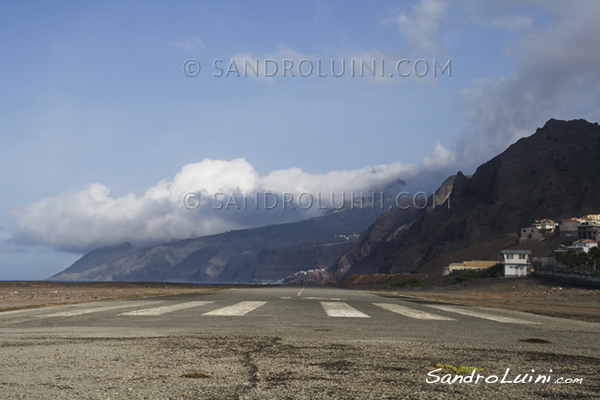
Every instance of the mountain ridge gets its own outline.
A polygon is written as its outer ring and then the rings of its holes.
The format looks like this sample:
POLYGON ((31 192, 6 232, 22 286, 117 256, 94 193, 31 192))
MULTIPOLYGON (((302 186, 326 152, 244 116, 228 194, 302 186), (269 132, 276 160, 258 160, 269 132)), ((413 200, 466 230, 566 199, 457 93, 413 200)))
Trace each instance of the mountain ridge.
POLYGON ((600 158, 596 155, 600 146, 600 128, 597 123, 590 123, 584 120, 562 121, 551 119, 532 135, 518 140, 503 152, 477 168, 476 172, 469 178, 461 172, 457 173, 452 185, 449 208, 441 207, 421 213, 408 227, 396 218, 396 210, 383 213, 374 225, 387 227, 380 232, 378 240, 367 240, 363 237, 330 268, 329 272, 335 280, 339 281, 352 274, 363 272, 365 264, 370 265, 371 273, 441 272, 441 264, 425 270, 419 269, 438 257, 461 251, 471 246, 496 241, 504 247, 507 239, 522 227, 531 224, 535 219, 550 218, 562 218, 600 211, 600 158), (406 231, 404 235, 394 237, 394 232, 403 227, 406 231), (350 257, 352 250, 361 257, 350 257))
POLYGON ((372 221, 381 211, 376 208, 366 207, 361 209, 345 209, 320 217, 297 222, 245 229, 138 248, 129 243, 93 250, 87 253, 65 270, 48 279, 54 281, 138 281, 209 282, 280 282, 290 275, 303 270, 329 267, 372 221))

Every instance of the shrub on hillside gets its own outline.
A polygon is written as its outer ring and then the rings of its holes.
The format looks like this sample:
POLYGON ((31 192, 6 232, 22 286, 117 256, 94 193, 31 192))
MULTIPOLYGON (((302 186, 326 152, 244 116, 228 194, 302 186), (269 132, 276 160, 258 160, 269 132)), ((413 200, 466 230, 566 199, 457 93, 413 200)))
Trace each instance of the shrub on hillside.
POLYGON ((388 287, 393 288, 419 287, 423 287, 423 284, 419 278, 412 276, 408 276, 406 277, 400 278, 400 279, 387 285, 388 287))
POLYGON ((491 267, 484 270, 479 271, 471 270, 463 272, 450 279, 446 280, 443 284, 444 286, 468 282, 478 279, 492 278, 501 277, 503 274, 503 266, 500 262, 491 267))

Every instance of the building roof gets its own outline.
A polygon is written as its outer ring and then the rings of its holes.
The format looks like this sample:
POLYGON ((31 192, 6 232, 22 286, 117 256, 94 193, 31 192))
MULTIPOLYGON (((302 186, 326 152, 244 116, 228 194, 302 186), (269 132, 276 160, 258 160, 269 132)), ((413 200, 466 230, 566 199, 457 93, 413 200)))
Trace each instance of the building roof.
POLYGON ((543 219, 539 220, 535 220, 535 223, 545 223, 554 224, 555 222, 553 220, 549 219, 543 219))
POLYGON ((464 269, 475 268, 488 268, 493 266, 499 263, 499 261, 476 260, 471 260, 473 261, 466 261, 458 263, 452 263, 447 267, 450 268, 460 268, 464 269))
POLYGON ((487 261, 477 260, 474 260, 470 261, 466 261, 462 263, 468 268, 488 268, 493 266, 499 263, 498 261, 487 261))
POLYGON ((531 250, 511 249, 513 250, 500 250, 500 253, 503 254, 531 254, 531 250))
POLYGON ((586 243, 593 244, 591 243, 596 244, 598 243, 590 239, 581 239, 576 241, 575 240, 574 244, 577 243, 582 243, 580 244, 586 243))

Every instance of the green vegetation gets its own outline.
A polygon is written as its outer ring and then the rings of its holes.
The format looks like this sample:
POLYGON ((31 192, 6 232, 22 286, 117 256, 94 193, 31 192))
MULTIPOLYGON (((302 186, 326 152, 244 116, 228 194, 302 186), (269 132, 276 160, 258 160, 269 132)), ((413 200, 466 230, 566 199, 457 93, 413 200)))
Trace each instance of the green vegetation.
POLYGON ((400 279, 396 281, 386 285, 386 287, 393 288, 419 287, 423 287, 423 284, 419 278, 412 276, 408 276, 400 279))
POLYGON ((456 374, 466 375, 469 374, 474 371, 478 371, 479 372, 484 370, 481 368, 468 366, 464 366, 456 367, 450 364, 445 364, 439 363, 434 367, 438 368, 442 368, 449 371, 453 372, 456 374))
POLYGON ((597 247, 592 247, 588 253, 583 252, 579 253, 572 250, 564 252, 556 252, 556 258, 557 262, 563 264, 569 270, 579 272, 583 272, 597 274, 599 273, 597 266, 600 261, 600 249, 597 247))
POLYGON ((445 286, 467 282, 470 282, 479 279, 501 277, 503 274, 503 265, 500 263, 484 270, 479 271, 471 270, 463 272, 443 282, 443 286, 445 286))

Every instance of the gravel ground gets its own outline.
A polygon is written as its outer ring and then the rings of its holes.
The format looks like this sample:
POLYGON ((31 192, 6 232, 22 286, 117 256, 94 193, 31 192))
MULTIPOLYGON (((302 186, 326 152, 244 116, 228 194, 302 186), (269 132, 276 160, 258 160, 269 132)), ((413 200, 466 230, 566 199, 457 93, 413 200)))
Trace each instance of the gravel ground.
POLYGON ((0 282, 0 311, 28 308, 106 300, 147 297, 191 293, 211 292, 219 290, 228 286, 218 286, 149 282, 132 282, 128 283, 110 282, 78 283, 58 283, 41 281, 37 282, 27 282, 0 282))
POLYGON ((45 339, 40 337, 23 340, 0 340, 0 399, 313 399, 600 399, 600 384, 598 376, 600 357, 580 354, 545 354, 543 344, 523 343, 508 349, 455 346, 441 343, 356 341, 352 342, 287 340, 276 337, 194 337, 45 339), (446 374, 457 375, 447 370, 428 376, 438 363, 482 368, 481 375, 485 378, 495 375, 501 379, 508 368, 512 368, 506 380, 514 380, 517 374, 552 375, 550 383, 483 383, 426 383, 446 374), (583 378, 582 383, 562 384, 554 383, 560 378, 583 378))
POLYGON ((557 317, 576 319, 591 322, 600 322, 600 290, 571 287, 533 277, 525 278, 508 278, 486 279, 468 283, 442 287, 407 289, 398 290, 391 293, 426 298, 433 300, 456 303, 501 308, 557 317))
MULTIPOLYGON (((307 340, 273 337, 212 337, 190 336, 164 337, 109 337, 102 335, 92 338, 28 336, 0 334, 0 399, 315 399, 600 399, 600 354, 588 354, 547 343, 519 343, 504 348, 491 343, 481 347, 453 344, 440 338, 439 343, 407 341, 349 341, 338 339, 307 340), (449 368, 433 373, 439 363, 482 368, 480 383, 427 383, 437 377, 457 377, 449 368), (520 374, 551 376, 549 383, 484 383, 483 378, 503 377, 509 367, 508 381, 520 374), (582 383, 560 384, 555 381, 560 378, 582 379, 582 383)), ((9 283, 0 283, 0 309, 6 309, 122 298, 168 295, 221 289, 217 287, 152 283, 126 283, 61 284, 45 282, 9 283)), ((534 281, 503 282, 493 288, 470 286, 430 291, 403 291, 403 294, 427 296, 445 300, 514 307, 540 304, 550 310, 557 305, 594 312, 599 298, 596 291, 542 286, 534 281)))

